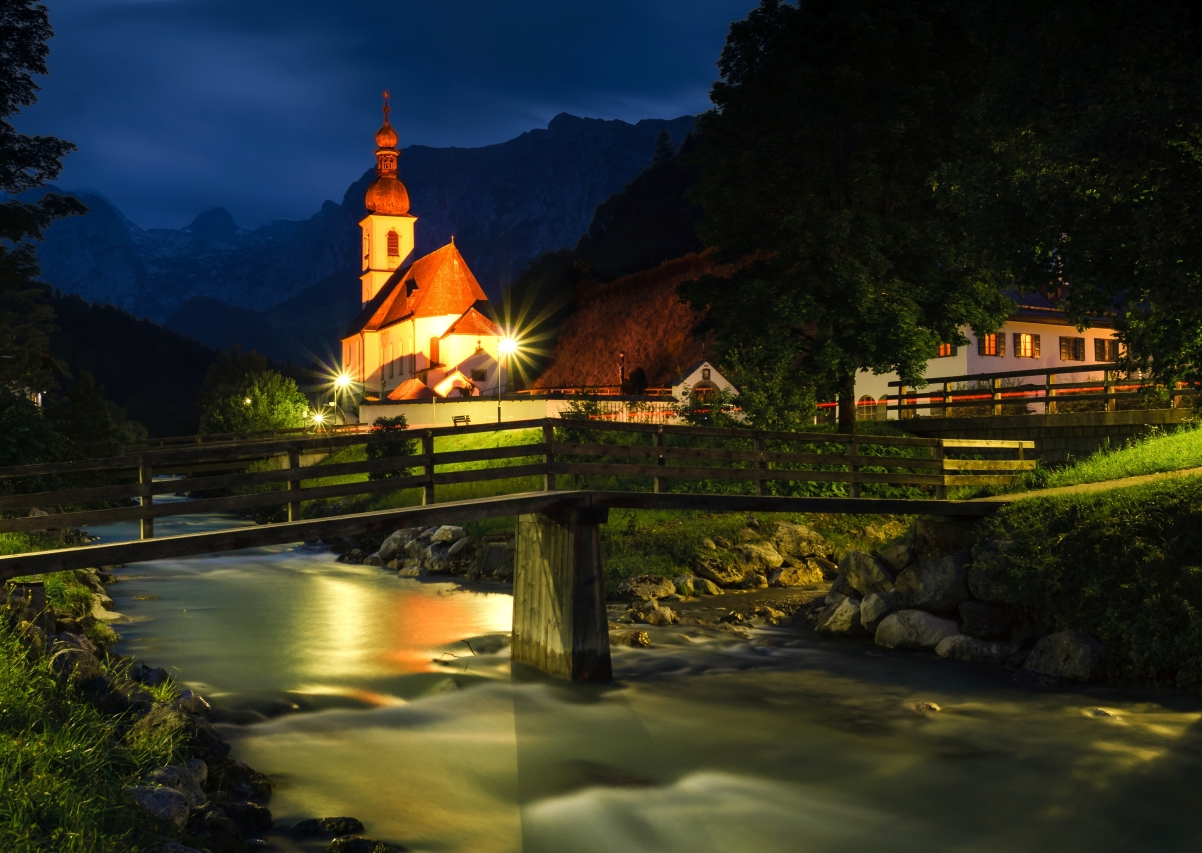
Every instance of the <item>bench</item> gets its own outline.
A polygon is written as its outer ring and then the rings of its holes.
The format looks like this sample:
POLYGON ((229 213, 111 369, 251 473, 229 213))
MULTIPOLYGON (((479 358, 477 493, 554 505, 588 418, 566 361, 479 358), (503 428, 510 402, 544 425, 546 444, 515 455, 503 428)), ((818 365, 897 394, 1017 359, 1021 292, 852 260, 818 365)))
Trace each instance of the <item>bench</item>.
POLYGON ((470 425, 471 421, 469 415, 456 415, 452 417, 454 427, 458 427, 466 425, 470 425))

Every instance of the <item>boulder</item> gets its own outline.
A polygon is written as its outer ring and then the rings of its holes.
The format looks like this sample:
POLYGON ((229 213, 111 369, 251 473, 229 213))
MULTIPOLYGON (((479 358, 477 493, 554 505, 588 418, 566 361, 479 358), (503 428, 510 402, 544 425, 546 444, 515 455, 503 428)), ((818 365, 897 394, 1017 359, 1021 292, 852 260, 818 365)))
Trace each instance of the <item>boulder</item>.
POLYGON ((872 557, 862 551, 852 550, 846 553, 839 563, 839 572, 841 577, 845 577, 851 588, 863 595, 878 592, 892 591, 894 587, 894 579, 891 573, 872 557))
POLYGON ((171 765, 152 770, 146 778, 151 784, 174 789, 180 792, 187 800, 189 808, 194 809, 205 803, 207 799, 202 788, 188 767, 171 765))
POLYGON ((824 572, 821 566, 814 560, 805 560, 801 563, 772 570, 767 574, 768 585, 776 587, 797 587, 820 583, 824 581, 824 572))
POLYGON ((202 759, 194 759, 185 760, 184 765, 197 783, 202 786, 206 783, 208 776, 208 769, 207 765, 202 759))
POLYGON ((734 586, 741 582, 747 574, 747 569, 736 563, 729 563, 723 560, 718 552, 704 552, 697 555, 694 568, 695 574, 703 578, 707 578, 722 587, 734 586))
POLYGON ((880 623, 875 634, 875 644, 888 648, 934 650, 944 638, 959 633, 958 627, 954 621, 936 616, 925 611, 909 609, 896 612, 885 617, 880 623))
POLYGON ((211 762, 219 761, 228 755, 230 746, 205 719, 164 705, 157 705, 131 727, 130 736, 135 739, 164 740, 178 733, 182 734, 185 748, 195 755, 211 762))
POLYGON ((855 636, 864 635, 868 632, 861 625, 861 601, 855 598, 845 597, 840 602, 828 606, 821 615, 816 626, 817 631, 834 635, 855 636))
POLYGON ((715 542, 710 538, 704 537, 701 542, 703 548, 710 550, 716 550, 717 546, 715 542))
POLYGON ((91 652, 63 642, 60 638, 65 636, 74 637, 75 635, 65 634, 57 634, 51 649, 51 663, 60 680, 77 685, 83 685, 105 675, 97 657, 91 652))
POLYGON ((172 707, 189 714, 206 717, 211 713, 211 705, 201 696, 188 689, 183 689, 172 703, 172 707))
POLYGON ((662 626, 674 624, 679 621, 679 617, 676 612, 666 607, 658 607, 649 611, 642 615, 642 621, 649 625, 662 626))
POLYGON ((621 600, 634 601, 651 598, 660 598, 676 593, 676 586, 672 581, 656 575, 644 574, 625 579, 618 585, 618 595, 621 600))
POLYGON ((749 572, 765 573, 766 571, 780 567, 784 561, 783 557, 770 543, 752 542, 746 542, 735 547, 734 554, 737 561, 749 572))
POLYGON ((401 553, 409 541, 421 532, 419 528, 403 528, 392 533, 381 545, 377 552, 382 562, 386 563, 401 553))
POLYGON ((688 597, 694 595, 695 589, 693 575, 679 575, 671 580, 678 594, 688 597))
POLYGON ((982 546, 974 547, 971 552, 973 560, 968 573, 968 587, 974 598, 984 602, 1000 604, 1014 604, 1019 603, 1012 583, 1006 575, 999 559, 1001 553, 1013 544, 1008 541, 991 540, 982 546))
POLYGON ((820 557, 807 558, 807 563, 818 567, 823 572, 824 580, 833 580, 838 576, 839 572, 837 564, 832 562, 828 559, 820 557))
POLYGON ((629 646, 635 648, 650 648, 652 644, 646 631, 632 631, 614 635, 612 644, 618 645, 629 646))
POLYGON ((996 642, 962 634, 955 634, 946 637, 937 644, 935 651, 937 655, 949 659, 978 664, 1000 665, 1005 664, 1014 652, 1013 646, 1007 642, 996 642))
POLYGON ((700 595, 707 595, 714 596, 724 594, 724 590, 716 585, 713 581, 706 578, 694 578, 693 582, 694 592, 700 595))
POLYGON ((726 538, 719 536, 714 536, 713 540, 718 548, 729 550, 731 548, 731 544, 726 538))
POLYGON ((835 549, 834 544, 805 526, 781 521, 777 523, 771 538, 771 542, 777 552, 790 561, 800 561, 808 557, 820 557, 828 559, 833 556, 835 549))
POLYGON ((471 543, 471 539, 465 536, 453 542, 447 550, 446 555, 449 559, 454 559, 466 552, 471 543))
POLYGON ((846 575, 840 574, 836 578, 831 587, 825 600, 827 604, 833 603, 839 598, 855 592, 850 586, 846 575))
POLYGON ((209 806, 193 813, 187 823, 188 831, 203 839, 205 848, 214 853, 245 853, 246 845, 239 827, 220 807, 209 806))
POLYGON ((423 577, 428 574, 428 570, 419 561, 407 560, 399 566, 397 573, 399 577, 423 577))
POLYGON ((909 546, 902 544, 896 544, 881 550, 878 555, 879 560, 896 574, 906 568, 913 560, 913 551, 909 546))
POLYGON ((896 585, 897 591, 908 606, 940 613, 954 612, 961 603, 969 597, 967 582, 967 551, 958 554, 922 561, 910 566, 898 575, 896 585))
POLYGON ((903 608, 904 604, 897 592, 888 592, 874 593, 865 596, 861 603, 860 610, 861 623, 868 632, 875 632, 881 621, 887 616, 903 608))
POLYGON ((756 572, 752 572, 745 577, 742 583, 738 584, 740 589, 754 589, 767 588, 769 584, 766 575, 756 572))
POLYGON ((246 835, 252 835, 270 830, 273 826, 273 819, 270 811, 266 808, 255 803, 234 801, 225 803, 221 808, 226 814, 239 828, 246 835))
POLYGON ((430 535, 429 540, 432 543, 444 543, 449 544, 457 541, 463 538, 467 535, 465 530, 461 527, 450 525, 444 525, 439 527, 430 535))
POLYGON ((183 794, 169 787, 153 786, 148 785, 125 788, 126 793, 131 796, 141 809, 152 816, 181 828, 187 823, 190 809, 187 800, 183 794))
POLYGON ((378 554, 373 553, 365 557, 363 560, 363 565, 379 566, 383 565, 383 561, 378 554))
POLYGON ((1093 682, 1101 679, 1104 673, 1104 649, 1100 642, 1083 631, 1068 630, 1054 633, 1044 637, 1035 646, 1023 665, 1023 669, 1042 675, 1085 683, 1093 682))
POLYGON ((328 817, 303 820, 296 824, 293 831, 300 835, 351 835, 364 831, 364 826, 357 818, 345 817, 328 817))
POLYGON ((402 853, 406 848, 389 845, 383 842, 354 835, 349 835, 333 839, 327 847, 327 853, 402 853))
POLYGON ((1009 638, 1015 624, 1015 617, 1013 612, 1007 608, 997 605, 968 599, 959 605, 962 633, 986 640, 1001 640, 1009 638))

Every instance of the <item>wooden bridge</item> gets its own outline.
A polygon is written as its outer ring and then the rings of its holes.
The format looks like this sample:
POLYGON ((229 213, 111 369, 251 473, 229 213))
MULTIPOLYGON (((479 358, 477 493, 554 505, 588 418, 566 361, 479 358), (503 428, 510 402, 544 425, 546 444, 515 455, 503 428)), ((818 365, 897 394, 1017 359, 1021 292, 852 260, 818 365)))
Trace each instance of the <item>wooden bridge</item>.
POLYGON ((1036 464, 1023 458, 1032 442, 929 439, 885 435, 782 432, 547 419, 405 432, 399 439, 418 439, 421 452, 356 461, 328 461, 331 456, 359 444, 398 448, 397 432, 374 431, 167 444, 115 457, 0 469, 0 532, 31 532, 137 520, 141 539, 0 557, 0 580, 78 568, 173 558, 351 535, 388 534, 397 528, 517 516, 512 658, 568 679, 609 680, 610 667, 599 527, 613 508, 747 512, 814 512, 983 516, 999 504, 948 499, 948 489, 1007 483, 1036 464), (286 510, 287 521, 201 533, 154 538, 155 518, 213 512, 243 513, 286 510), (301 518, 305 502, 398 492, 412 497, 413 506, 301 518), (437 451, 438 439, 494 433, 497 446, 437 451), (470 483, 478 492, 464 499, 437 501, 438 495, 470 483), (155 503, 157 495, 200 494, 193 500, 155 503), (1009 451, 1017 458, 1001 460, 970 457, 1009 451))

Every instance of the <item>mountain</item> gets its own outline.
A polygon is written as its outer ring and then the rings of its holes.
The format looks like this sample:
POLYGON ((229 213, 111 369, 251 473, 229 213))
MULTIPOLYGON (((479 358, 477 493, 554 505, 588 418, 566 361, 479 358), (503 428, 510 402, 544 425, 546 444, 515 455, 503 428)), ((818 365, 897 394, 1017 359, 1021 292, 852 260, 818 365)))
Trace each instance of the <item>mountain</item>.
MULTIPOLYGON (((71 192, 91 208, 89 214, 52 223, 38 251, 46 283, 92 301, 112 303, 138 315, 199 331, 216 319, 212 303, 192 303, 181 318, 179 311, 195 297, 205 297, 246 311, 265 312, 332 278, 358 272, 358 222, 364 214, 363 193, 374 172, 372 167, 350 186, 339 204, 329 200, 307 221, 279 220, 255 229, 240 229, 229 212, 219 207, 202 212, 183 229, 143 229, 128 220, 104 195, 94 191, 71 192)), ((588 227, 597 205, 619 190, 650 163, 661 130, 679 144, 693 127, 693 117, 631 123, 557 115, 545 129, 531 130, 507 142, 479 148, 436 148, 412 145, 401 152, 400 173, 410 192, 413 213, 418 216, 416 257, 447 243, 452 234, 485 290, 495 298, 522 268, 546 251, 574 245, 588 227)))

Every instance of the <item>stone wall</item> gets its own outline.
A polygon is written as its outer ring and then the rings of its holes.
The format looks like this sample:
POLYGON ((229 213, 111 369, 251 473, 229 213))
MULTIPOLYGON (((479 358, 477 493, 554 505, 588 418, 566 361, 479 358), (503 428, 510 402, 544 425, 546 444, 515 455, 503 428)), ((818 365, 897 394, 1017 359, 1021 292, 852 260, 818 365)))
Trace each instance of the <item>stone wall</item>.
MULTIPOLYGON (((1190 409, 1151 409, 1145 410, 1042 415, 1025 415, 963 418, 918 418, 903 420, 897 425, 919 437, 1009 440, 1033 440, 1035 444, 1035 457, 1048 464, 1061 464, 1088 456, 1103 446, 1117 448, 1155 428, 1173 430, 1194 412, 1190 409)), ((1012 451, 1004 456, 1012 459, 1012 451)))

